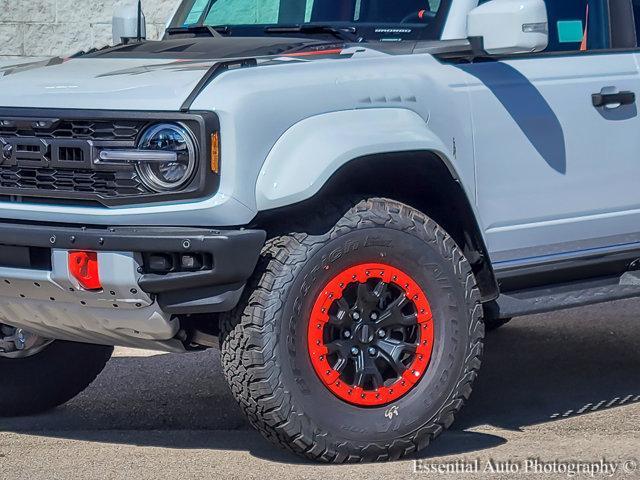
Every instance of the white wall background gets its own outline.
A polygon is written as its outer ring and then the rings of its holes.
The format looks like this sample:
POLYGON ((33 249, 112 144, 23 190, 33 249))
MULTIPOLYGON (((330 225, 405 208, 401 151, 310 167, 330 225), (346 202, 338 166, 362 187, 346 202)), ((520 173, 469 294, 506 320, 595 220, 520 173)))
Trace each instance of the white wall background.
MULTIPOLYGON (((111 42, 111 22, 114 6, 123 3, 131 3, 131 0, 0 0, 0 57, 25 56, 47 56, 68 55, 87 48, 103 46, 111 42)), ((180 0, 143 0, 143 6, 147 20, 148 38, 156 38, 163 30, 166 22, 180 0)))

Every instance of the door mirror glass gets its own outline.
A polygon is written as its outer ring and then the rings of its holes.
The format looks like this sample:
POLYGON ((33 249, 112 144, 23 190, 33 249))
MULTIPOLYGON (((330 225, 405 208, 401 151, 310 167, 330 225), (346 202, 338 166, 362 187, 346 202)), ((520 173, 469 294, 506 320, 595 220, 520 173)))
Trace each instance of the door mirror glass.
POLYGON ((487 53, 497 55, 538 52, 546 49, 549 39, 547 10, 544 0, 492 0, 472 10, 468 16, 468 37, 482 37, 484 41, 484 48, 487 53))

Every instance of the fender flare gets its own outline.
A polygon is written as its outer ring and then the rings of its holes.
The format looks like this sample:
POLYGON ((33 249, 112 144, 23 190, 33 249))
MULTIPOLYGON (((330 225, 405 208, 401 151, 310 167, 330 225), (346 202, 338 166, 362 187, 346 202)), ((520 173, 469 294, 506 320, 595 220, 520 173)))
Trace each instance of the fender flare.
POLYGON ((439 156, 456 180, 460 177, 448 159, 452 157, 444 143, 429 129, 426 121, 414 111, 396 108, 378 108, 332 112, 307 118, 289 128, 278 140, 265 160, 258 177, 256 187, 256 203, 259 212, 287 206, 312 198, 339 169, 352 160, 369 155, 415 151, 429 151, 439 156))

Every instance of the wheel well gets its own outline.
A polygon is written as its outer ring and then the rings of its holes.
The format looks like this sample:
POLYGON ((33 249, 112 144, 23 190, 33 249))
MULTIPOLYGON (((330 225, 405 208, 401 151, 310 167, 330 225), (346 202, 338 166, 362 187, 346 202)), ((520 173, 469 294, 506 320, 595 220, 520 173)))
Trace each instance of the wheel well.
POLYGON ((298 204, 262 213, 256 218, 256 224, 275 236, 293 225, 309 224, 310 216, 323 211, 318 221, 313 222, 317 229, 327 231, 344 212, 336 211, 334 215, 326 215, 325 206, 337 199, 349 198, 355 201, 370 197, 385 197, 405 203, 428 215, 448 232, 464 252, 475 273, 484 302, 497 298, 499 291, 483 238, 465 192, 441 158, 432 152, 402 152, 367 156, 352 160, 337 171, 319 192, 312 198, 298 204))

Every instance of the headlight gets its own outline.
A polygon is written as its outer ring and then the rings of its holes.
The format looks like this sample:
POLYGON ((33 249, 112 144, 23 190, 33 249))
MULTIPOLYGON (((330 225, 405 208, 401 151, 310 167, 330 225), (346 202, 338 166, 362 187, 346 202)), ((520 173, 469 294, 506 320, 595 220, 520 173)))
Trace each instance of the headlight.
POLYGON ((177 124, 158 124, 147 129, 143 134, 138 144, 138 150, 149 151, 171 152, 176 154, 175 159, 168 161, 159 158, 154 161, 139 162, 136 167, 143 182, 150 188, 158 192, 176 191, 190 181, 196 168, 197 158, 197 149, 191 133, 187 128, 177 124))

